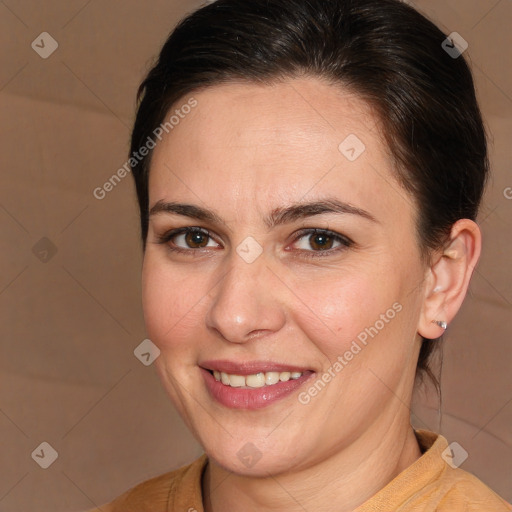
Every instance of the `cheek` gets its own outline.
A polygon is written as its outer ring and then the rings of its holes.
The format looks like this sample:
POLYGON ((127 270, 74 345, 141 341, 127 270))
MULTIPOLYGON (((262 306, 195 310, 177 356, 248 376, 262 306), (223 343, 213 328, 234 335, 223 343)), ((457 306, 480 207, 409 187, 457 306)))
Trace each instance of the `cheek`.
POLYGON ((186 336, 190 336, 191 329, 197 329, 201 308, 201 301, 207 295, 207 287, 203 279, 198 275, 185 274, 177 269, 158 261, 158 258, 147 255, 144 262, 142 274, 142 300, 145 323, 147 332, 150 338, 161 350, 171 347, 179 347, 186 336))
POLYGON ((396 285, 381 279, 367 269, 363 272, 354 270, 350 272, 333 272, 320 280, 310 279, 303 279, 297 287, 300 291, 298 295, 303 306, 300 311, 295 310, 295 320, 308 338, 314 342, 325 356, 331 361, 348 350, 355 338, 364 341, 370 338, 368 331, 375 333, 371 328, 378 321, 379 333, 388 330, 388 325, 382 326, 380 316, 390 310, 388 317, 394 316, 393 304, 397 301, 396 285))

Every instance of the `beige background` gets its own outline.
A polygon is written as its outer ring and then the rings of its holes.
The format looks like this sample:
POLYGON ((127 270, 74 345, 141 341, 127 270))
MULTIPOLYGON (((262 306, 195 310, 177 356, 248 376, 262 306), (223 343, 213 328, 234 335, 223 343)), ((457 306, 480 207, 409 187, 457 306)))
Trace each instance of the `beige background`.
MULTIPOLYGON (((92 190, 101 185, 126 161, 137 84, 178 18, 201 4, 182 0, 123 1, 73 0, 66 1, 0 0, 0 38, 2 61, 0 69, 0 223, 1 227, 0 318, 0 433, 3 451, 0 460, 0 511, 81 511, 111 499, 139 481, 185 464, 201 452, 170 404, 151 367, 144 367, 132 353, 145 336, 140 304, 140 254, 136 203, 131 177, 127 177, 101 201, 93 197, 92 190), (30 46, 42 31, 50 33, 60 46, 48 59, 42 59, 30 46), (30 455, 45 440, 58 452, 58 459, 47 469, 40 468, 30 455)), ((457 30, 467 41, 486 123, 493 134, 492 159, 494 172, 480 220, 486 246, 463 308, 446 335, 443 380, 442 423, 438 424, 437 401, 431 396, 418 395, 413 408, 415 426, 437 430, 466 449, 469 455, 462 468, 473 472, 507 499, 512 501, 512 314, 512 272, 510 268, 512 203, 503 192, 512 185, 511 165, 512 115, 512 2, 508 0, 419 0, 414 3, 449 33, 457 30)))

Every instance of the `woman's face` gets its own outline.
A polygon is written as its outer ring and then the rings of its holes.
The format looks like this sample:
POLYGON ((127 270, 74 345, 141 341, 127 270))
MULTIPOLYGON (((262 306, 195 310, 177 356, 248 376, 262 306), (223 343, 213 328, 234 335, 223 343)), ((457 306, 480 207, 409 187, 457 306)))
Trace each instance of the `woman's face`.
POLYGON ((400 419, 407 422, 420 340, 417 330, 423 299, 425 274, 415 236, 415 203, 393 177, 391 159, 380 136, 376 118, 358 97, 310 77, 273 85, 230 84, 212 87, 193 95, 198 105, 181 110, 180 120, 154 149, 149 182, 150 223, 143 269, 143 303, 148 336, 162 351, 155 364, 167 392, 208 454, 222 466, 237 473, 258 475, 308 467, 350 446, 383 436, 400 419), (195 229, 167 236, 170 230, 195 229))

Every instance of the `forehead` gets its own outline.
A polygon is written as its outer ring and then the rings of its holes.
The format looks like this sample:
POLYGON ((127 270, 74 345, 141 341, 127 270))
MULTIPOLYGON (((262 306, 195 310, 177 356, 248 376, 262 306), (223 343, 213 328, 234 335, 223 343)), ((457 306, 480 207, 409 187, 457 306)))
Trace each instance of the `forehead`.
MULTIPOLYGON (((315 78, 291 80, 270 85, 235 83, 213 86, 191 95, 198 104, 163 138, 154 151, 150 175, 150 205, 174 193, 193 199, 201 198, 225 206, 227 201, 238 200, 245 209, 262 201, 262 190, 267 202, 297 201, 306 195, 311 199, 328 191, 347 201, 374 205, 376 209, 396 207, 398 198, 409 207, 411 201, 395 179, 389 151, 382 138, 379 122, 367 103, 354 94, 315 78)), ((190 99, 186 96, 172 107, 173 113, 190 99)))
MULTIPOLYGON (((355 94, 328 84, 317 78, 305 78, 265 85, 249 83, 232 83, 213 86, 193 94, 198 105, 171 131, 175 135, 179 133, 189 141, 188 147, 199 141, 202 148, 214 149, 228 144, 240 148, 245 146, 285 144, 305 153, 319 150, 330 143, 336 149, 343 136, 353 132, 363 138, 373 137, 378 138, 377 118, 372 112, 370 106, 355 94), (309 147, 302 145, 305 141, 316 142, 315 146, 309 147)), ((171 111, 180 110, 180 105, 188 100, 184 98, 172 107, 171 111)), ((375 141, 368 141, 372 146, 375 141)))

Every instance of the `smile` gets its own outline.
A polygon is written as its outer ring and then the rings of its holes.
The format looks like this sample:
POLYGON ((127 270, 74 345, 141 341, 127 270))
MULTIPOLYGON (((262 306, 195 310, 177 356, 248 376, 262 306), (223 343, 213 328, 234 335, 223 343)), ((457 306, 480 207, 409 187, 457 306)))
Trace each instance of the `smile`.
POLYGON ((291 379, 294 380, 298 379, 304 374, 301 372, 292 372, 288 371, 278 372, 271 371, 267 372, 260 372, 249 375, 242 375, 230 374, 214 370, 213 373, 215 380, 222 382, 222 384, 235 388, 244 388, 248 389, 255 388, 259 388, 267 386, 272 386, 280 382, 286 382, 291 379))
POLYGON ((226 360, 203 362, 199 368, 203 376, 205 385, 208 393, 215 402, 230 409, 245 409, 251 410, 263 408, 280 401, 296 392, 308 381, 316 375, 314 371, 301 367, 293 367, 283 364, 264 362, 255 362, 237 363, 226 360))

